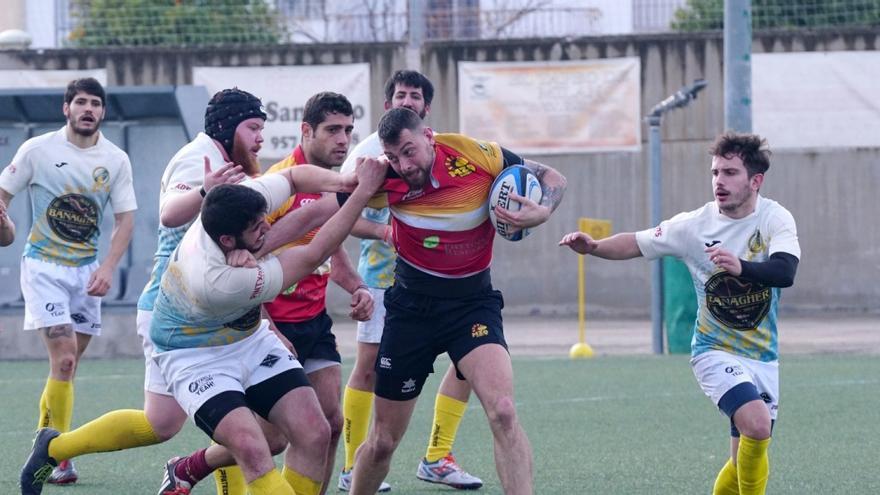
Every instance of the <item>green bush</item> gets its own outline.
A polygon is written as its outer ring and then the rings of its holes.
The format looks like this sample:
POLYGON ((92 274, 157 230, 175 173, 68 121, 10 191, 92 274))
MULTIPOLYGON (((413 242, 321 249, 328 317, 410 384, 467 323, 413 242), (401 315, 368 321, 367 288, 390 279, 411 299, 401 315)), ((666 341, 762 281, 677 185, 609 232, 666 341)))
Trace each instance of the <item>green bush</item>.
POLYGON ((74 28, 69 35, 69 43, 74 46, 85 47, 112 46, 194 46, 228 44, 277 44, 284 38, 284 30, 277 13, 263 0, 74 0, 72 7, 72 16, 75 22, 74 28))

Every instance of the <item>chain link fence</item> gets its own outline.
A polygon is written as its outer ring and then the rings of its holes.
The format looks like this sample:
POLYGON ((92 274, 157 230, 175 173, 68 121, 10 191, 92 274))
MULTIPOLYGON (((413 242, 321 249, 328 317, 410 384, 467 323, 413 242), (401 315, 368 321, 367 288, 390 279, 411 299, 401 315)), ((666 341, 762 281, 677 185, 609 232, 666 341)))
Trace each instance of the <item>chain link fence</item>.
MULTIPOLYGON (((390 42, 407 40, 408 34, 408 0, 363 0, 356 2, 345 0, 56 0, 56 27, 61 45, 84 47, 107 46, 192 46, 238 44, 390 42)), ((597 36, 654 32, 713 31, 723 29, 723 0, 423 0, 425 35, 427 41, 597 36)), ((753 30, 778 29, 818 29, 862 26, 880 26, 880 0, 752 0, 753 30)))

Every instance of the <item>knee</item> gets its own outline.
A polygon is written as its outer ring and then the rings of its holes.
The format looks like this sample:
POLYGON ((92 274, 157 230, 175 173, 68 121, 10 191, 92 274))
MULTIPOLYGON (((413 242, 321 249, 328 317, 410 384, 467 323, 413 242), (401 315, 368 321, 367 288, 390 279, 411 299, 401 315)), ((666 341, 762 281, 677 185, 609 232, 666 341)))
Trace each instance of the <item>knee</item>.
POLYGON ((77 361, 75 352, 62 352, 55 356, 53 363, 55 370, 63 375, 69 376, 73 374, 76 368, 77 361))
POLYGON ((307 448, 311 449, 322 450, 326 449, 329 444, 331 435, 331 429, 327 419, 323 416, 316 416, 313 421, 310 421, 308 427, 301 434, 301 438, 300 442, 307 448))
POLYGON ((390 460, 399 443, 400 439, 395 437, 388 433, 378 432, 378 430, 375 434, 371 433, 368 441, 374 457, 378 462, 390 460))
POLYGON ((493 401, 489 410, 486 411, 489 421, 493 431, 510 431, 516 424, 517 418, 514 401, 511 396, 502 396, 493 401))
POLYGON ((154 433, 160 442, 164 442, 175 436, 180 431, 187 416, 171 415, 150 415, 147 419, 149 421, 154 433))
POLYGON ((748 418, 750 420, 742 421, 743 425, 737 425, 737 429, 739 430, 740 434, 756 440, 765 440, 771 436, 771 422, 762 418, 748 418))

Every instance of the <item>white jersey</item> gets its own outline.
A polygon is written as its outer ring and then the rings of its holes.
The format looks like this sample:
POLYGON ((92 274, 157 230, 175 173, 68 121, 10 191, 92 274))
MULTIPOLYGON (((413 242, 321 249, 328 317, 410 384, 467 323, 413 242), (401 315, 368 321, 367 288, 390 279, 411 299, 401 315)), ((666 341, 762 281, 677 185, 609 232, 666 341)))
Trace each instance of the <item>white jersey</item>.
MULTIPOLYGON (((200 132, 195 139, 183 147, 171 158, 162 176, 159 201, 159 212, 171 198, 203 186, 204 178, 204 156, 209 158, 213 171, 225 165, 226 160, 212 138, 200 132)), ((158 244, 151 275, 138 301, 138 309, 144 311, 152 311, 159 289, 159 283, 168 263, 168 258, 177 246, 192 222, 173 228, 166 227, 159 223, 158 230, 158 244)))
POLYGON ((67 266, 84 266, 96 260, 98 242, 105 207, 109 201, 115 214, 135 210, 137 206, 132 180, 131 164, 127 155, 99 132, 96 145, 83 149, 68 141, 65 128, 29 139, 21 146, 11 162, 0 175, 0 187, 13 196, 28 187, 31 199, 32 227, 24 251, 24 256, 67 266))
POLYGON ((765 362, 776 360, 778 355, 776 319, 780 290, 734 276, 716 266, 705 252, 707 245, 718 244, 743 260, 753 262, 765 262, 773 253, 782 252, 801 258, 794 218, 786 209, 774 201, 758 196, 755 212, 742 219, 732 219, 721 214, 715 202, 711 202, 696 210, 680 214, 652 229, 636 232, 636 238, 641 254, 650 259, 670 255, 681 259, 687 266, 692 276, 699 307, 692 344, 692 356, 711 350, 720 350, 765 362))
MULTIPOLYGON (((368 287, 384 289, 392 285, 394 278, 394 268, 396 257, 393 247, 380 240, 362 239, 360 243, 361 248, 358 266, 358 272, 368 287)), ((375 131, 360 142, 350 153, 341 167, 340 173, 355 172, 357 157, 370 157, 375 158, 384 154, 378 135, 375 131)), ((365 219, 376 223, 387 224, 390 217, 390 211, 388 207, 377 209, 365 206, 362 215, 365 219)))
MULTIPOLYGON (((176 349, 225 345, 243 340, 258 330, 261 320, 260 304, 274 299, 282 289, 283 273, 279 260, 273 256, 262 258, 256 268, 234 267, 227 265, 225 254, 205 231, 199 216, 188 230, 169 260, 167 268, 161 280, 160 290, 154 308, 150 331, 150 336, 158 353, 176 349)), ((241 183, 254 189, 265 197, 270 211, 278 209, 292 195, 287 176, 272 174, 241 183)))

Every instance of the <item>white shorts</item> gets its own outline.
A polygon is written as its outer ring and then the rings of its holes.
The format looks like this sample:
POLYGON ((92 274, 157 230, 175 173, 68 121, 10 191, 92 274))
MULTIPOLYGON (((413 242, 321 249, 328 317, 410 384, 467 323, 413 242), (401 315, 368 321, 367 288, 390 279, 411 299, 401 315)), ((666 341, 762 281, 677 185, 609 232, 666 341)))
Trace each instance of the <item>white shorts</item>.
POLYGON ((692 370, 702 390, 717 406, 724 395, 734 387, 742 383, 753 383, 769 410, 771 419, 776 420, 779 402, 779 384, 778 361, 764 362, 734 355, 723 351, 714 350, 703 353, 691 359, 692 370))
POLYGON ((204 403, 222 392, 235 391, 244 394, 246 389, 289 370, 301 368, 300 364, 284 346, 274 333, 268 330, 268 322, 263 320, 261 327, 252 335, 241 341, 221 346, 181 349, 154 354, 153 357, 168 384, 174 398, 191 419, 204 403))
POLYGON ((359 321, 357 325, 357 342, 379 344, 383 333, 385 316, 386 312, 384 304, 384 299, 385 289, 373 288, 368 288, 373 299, 374 307, 373 313, 370 320, 363 322, 359 321))
POLYGON ((137 310, 136 323, 137 334, 141 339, 145 361, 144 389, 150 392, 168 396, 172 395, 169 389, 166 381, 156 363, 152 358, 154 347, 150 338, 150 328, 152 317, 152 311, 137 310))
POLYGON ((21 288, 25 303, 24 330, 32 330, 70 323, 76 332, 96 336, 101 334, 101 298, 88 295, 86 291, 91 275, 99 267, 97 262, 78 267, 61 265, 27 257, 22 257, 20 278, 21 288))

